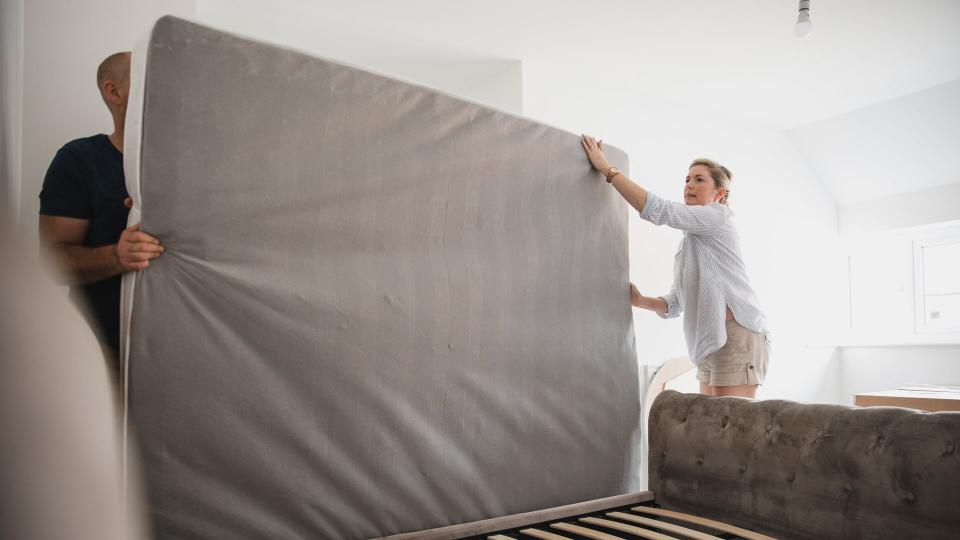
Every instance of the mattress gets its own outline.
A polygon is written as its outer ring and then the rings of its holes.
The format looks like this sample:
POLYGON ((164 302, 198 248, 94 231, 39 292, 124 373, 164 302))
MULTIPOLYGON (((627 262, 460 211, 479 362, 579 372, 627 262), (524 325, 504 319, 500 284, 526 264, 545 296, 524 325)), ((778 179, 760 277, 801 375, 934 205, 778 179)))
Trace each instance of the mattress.
MULTIPOLYGON (((140 452, 154 531, 158 538, 366 538, 432 528, 621 494, 637 488, 640 437, 637 363, 628 290, 627 205, 588 163, 575 135, 408 82, 165 16, 135 51, 125 157, 126 182, 134 202, 130 220, 162 240, 167 251, 146 270, 126 277, 123 288, 124 400, 132 450, 140 452)), ((608 146, 610 163, 626 171, 627 155, 608 146)))

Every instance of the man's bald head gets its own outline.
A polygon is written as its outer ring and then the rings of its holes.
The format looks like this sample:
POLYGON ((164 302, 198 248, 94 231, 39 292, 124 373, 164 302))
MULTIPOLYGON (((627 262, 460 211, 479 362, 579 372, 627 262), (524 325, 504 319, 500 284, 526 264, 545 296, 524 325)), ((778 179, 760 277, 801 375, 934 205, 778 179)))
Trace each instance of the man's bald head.
POLYGON ((108 107, 113 110, 116 103, 113 103, 109 94, 112 90, 105 85, 110 82, 125 95, 129 89, 131 52, 119 52, 111 55, 101 62, 97 71, 97 84, 103 98, 108 107))

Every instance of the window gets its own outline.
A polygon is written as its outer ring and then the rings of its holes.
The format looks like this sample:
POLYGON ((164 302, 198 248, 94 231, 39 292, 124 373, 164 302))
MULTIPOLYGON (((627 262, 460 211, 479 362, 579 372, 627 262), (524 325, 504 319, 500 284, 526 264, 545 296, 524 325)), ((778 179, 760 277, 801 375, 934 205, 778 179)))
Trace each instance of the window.
POLYGON ((916 329, 918 333, 960 333, 960 236, 925 240, 914 242, 914 261, 916 316, 916 329))

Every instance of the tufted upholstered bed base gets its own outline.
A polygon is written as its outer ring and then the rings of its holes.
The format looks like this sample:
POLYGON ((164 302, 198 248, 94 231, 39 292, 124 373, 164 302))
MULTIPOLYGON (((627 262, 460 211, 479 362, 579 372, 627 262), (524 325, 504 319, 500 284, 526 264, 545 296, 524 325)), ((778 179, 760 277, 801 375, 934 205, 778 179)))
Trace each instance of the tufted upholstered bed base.
POLYGON ((895 407, 863 408, 822 404, 808 404, 777 400, 755 401, 738 398, 712 397, 668 391, 658 397, 649 414, 649 486, 660 506, 729 521, 775 537, 794 539, 960 539, 960 412, 930 413, 895 407))
POLYGON ((648 416, 650 490, 534 512, 391 537, 390 540, 474 538, 515 539, 523 538, 578 539, 645 538, 663 540, 670 538, 780 538, 794 540, 907 539, 960 539, 960 412, 929 413, 894 407, 864 408, 773 400, 761 401, 665 392, 657 397, 648 416))

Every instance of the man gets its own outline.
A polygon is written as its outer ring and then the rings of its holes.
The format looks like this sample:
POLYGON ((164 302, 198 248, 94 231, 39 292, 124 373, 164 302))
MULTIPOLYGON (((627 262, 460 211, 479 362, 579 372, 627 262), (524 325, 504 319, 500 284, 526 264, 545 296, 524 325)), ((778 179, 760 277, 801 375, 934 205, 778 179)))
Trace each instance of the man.
POLYGON ((58 151, 47 172, 40 195, 39 233, 42 243, 50 248, 64 271, 66 281, 71 287, 71 299, 81 304, 114 370, 119 346, 119 313, 121 274, 146 268, 164 249, 157 238, 139 231, 139 224, 126 227, 130 202, 124 181, 123 160, 124 123, 129 91, 130 69, 130 52, 112 54, 100 64, 97 73, 97 82, 101 95, 113 118, 114 130, 109 136, 100 134, 71 141, 58 151))

